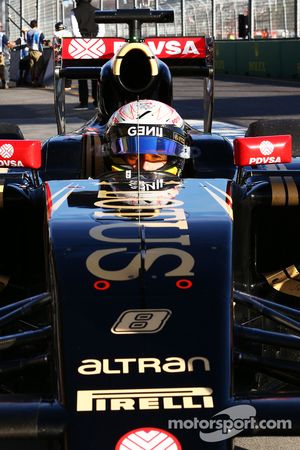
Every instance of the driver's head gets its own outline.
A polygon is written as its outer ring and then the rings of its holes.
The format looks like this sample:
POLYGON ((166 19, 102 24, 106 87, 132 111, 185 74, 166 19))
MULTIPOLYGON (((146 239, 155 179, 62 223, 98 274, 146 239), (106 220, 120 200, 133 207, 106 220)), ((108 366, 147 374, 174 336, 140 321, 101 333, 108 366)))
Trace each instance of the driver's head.
POLYGON ((55 26, 55 31, 60 31, 65 29, 66 28, 63 23, 63 22, 60 21, 56 23, 55 26))
POLYGON ((142 171, 157 171, 164 172, 179 176, 183 168, 184 160, 190 157, 190 148, 187 141, 188 139, 184 127, 184 121, 173 108, 163 103, 152 100, 139 100, 127 104, 118 109, 111 117, 107 125, 106 136, 110 162, 110 170, 115 171, 133 170, 133 172, 142 171))

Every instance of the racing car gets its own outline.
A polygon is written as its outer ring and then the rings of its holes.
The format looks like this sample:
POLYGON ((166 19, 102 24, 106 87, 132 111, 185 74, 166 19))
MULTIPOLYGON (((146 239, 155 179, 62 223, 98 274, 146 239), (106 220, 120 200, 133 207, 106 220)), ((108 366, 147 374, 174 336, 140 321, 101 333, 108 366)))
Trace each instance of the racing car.
POLYGON ((299 355, 300 337, 299 238, 299 148, 290 123, 271 121, 253 122, 244 136, 231 141, 211 132, 213 103, 213 42, 205 38, 184 38, 184 48, 192 50, 174 58, 175 37, 162 40, 172 54, 156 57, 147 41, 142 36, 142 23, 169 23, 174 19, 171 11, 135 10, 96 11, 95 22, 129 24, 129 39, 66 39, 63 43, 62 66, 56 68, 55 97, 58 134, 44 142, 25 140, 19 128, 8 124, 0 127, 1 187, 0 191, 2 236, 1 269, 0 345, 2 356, 0 367, 0 448, 75 450, 192 450, 233 448, 235 435, 299 435, 299 355), (198 132, 173 109, 172 74, 180 65, 193 67, 204 81, 204 130, 198 132), (99 83, 99 105, 94 117, 73 133, 65 134, 64 78, 96 78, 99 83), (71 58, 72 54, 96 52, 101 49, 102 58, 71 58), (270 421, 284 420, 288 426, 268 428, 264 425, 270 421))

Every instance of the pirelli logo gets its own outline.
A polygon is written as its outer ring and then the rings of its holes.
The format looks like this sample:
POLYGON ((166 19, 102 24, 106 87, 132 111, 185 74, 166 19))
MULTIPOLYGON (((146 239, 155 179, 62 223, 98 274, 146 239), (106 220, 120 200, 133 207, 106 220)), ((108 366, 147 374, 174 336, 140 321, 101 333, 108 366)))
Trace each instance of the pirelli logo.
POLYGON ((107 411, 122 411, 157 410, 192 409, 213 408, 213 404, 212 389, 205 387, 192 387, 188 388, 185 387, 181 388, 165 388, 143 389, 102 390, 83 390, 77 391, 77 411, 81 412, 96 411, 102 412, 107 411))

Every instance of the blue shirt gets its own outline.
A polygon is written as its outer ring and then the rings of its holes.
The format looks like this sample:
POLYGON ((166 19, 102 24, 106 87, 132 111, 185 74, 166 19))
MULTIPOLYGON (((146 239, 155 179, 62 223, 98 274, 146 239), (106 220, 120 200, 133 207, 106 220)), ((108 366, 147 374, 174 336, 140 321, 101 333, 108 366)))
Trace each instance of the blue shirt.
POLYGON ((26 33, 26 39, 29 49, 38 51, 42 52, 43 51, 43 47, 42 43, 44 39, 44 34, 39 30, 35 28, 30 30, 26 33))
POLYGON ((1 54, 4 50, 5 45, 6 46, 9 41, 6 35, 2 32, 0 32, 0 52, 1 54))

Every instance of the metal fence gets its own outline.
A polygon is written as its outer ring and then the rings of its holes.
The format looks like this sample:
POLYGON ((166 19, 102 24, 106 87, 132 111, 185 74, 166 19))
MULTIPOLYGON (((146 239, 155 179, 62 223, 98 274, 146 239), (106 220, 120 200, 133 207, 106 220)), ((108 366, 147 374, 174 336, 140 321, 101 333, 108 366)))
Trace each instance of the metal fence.
MULTIPOLYGON (((174 10, 175 16, 174 24, 153 25, 149 24, 143 26, 143 35, 172 35, 176 36, 211 35, 220 40, 239 39, 239 23, 247 26, 246 39, 282 39, 299 37, 299 28, 300 0, 151 0, 95 0, 91 3, 99 9, 129 8, 136 7, 141 8, 170 9, 174 10)), ((53 35, 54 24, 59 20, 63 20, 68 28, 70 24, 70 12, 76 2, 72 0, 0 0, 0 15, 2 13, 2 22, 6 21, 6 31, 12 39, 16 39, 20 34, 20 29, 28 26, 31 19, 38 19, 39 28, 43 31, 47 39, 51 39, 53 35)), ((106 25, 106 36, 122 36, 127 37, 126 25, 106 25)))

